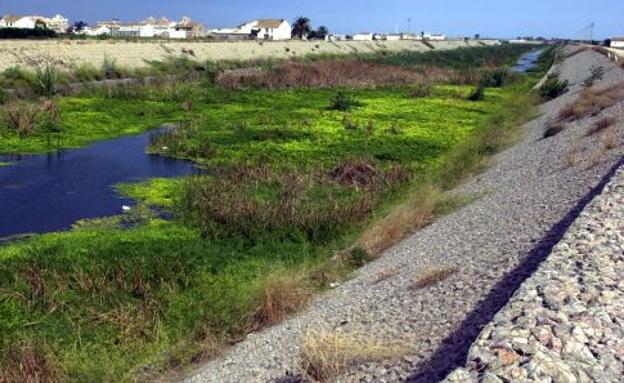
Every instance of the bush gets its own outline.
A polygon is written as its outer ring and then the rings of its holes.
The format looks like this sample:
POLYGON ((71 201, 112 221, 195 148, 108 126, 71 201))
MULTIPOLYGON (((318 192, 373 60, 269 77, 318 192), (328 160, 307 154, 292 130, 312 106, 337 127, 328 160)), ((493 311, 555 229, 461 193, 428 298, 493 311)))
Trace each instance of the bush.
POLYGON ((481 101, 485 99, 485 86, 483 82, 478 85, 477 86, 475 90, 469 95, 468 100, 471 101, 481 101))
POLYGON ((492 71, 486 73, 483 83, 485 87, 491 87, 498 88, 502 87, 506 84, 510 77, 510 74, 507 68, 499 68, 492 71))
POLYGON ((345 111, 350 111, 354 108, 363 105, 357 101, 354 96, 348 94, 340 90, 330 101, 330 105, 328 109, 330 110, 345 111))
POLYGON ((557 77, 553 77, 546 80, 539 90, 540 94, 544 99, 549 100, 555 99, 568 91, 569 83, 567 80, 560 81, 557 77))

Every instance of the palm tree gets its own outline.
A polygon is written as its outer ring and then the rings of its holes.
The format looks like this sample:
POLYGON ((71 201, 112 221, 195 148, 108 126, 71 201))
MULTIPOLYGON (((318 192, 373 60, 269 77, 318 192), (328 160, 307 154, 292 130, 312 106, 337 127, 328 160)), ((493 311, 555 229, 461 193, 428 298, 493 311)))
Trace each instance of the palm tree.
POLYGON ((305 39, 312 29, 311 26, 311 21, 308 17, 299 16, 294 22, 292 28, 292 37, 297 37, 301 39, 305 39))

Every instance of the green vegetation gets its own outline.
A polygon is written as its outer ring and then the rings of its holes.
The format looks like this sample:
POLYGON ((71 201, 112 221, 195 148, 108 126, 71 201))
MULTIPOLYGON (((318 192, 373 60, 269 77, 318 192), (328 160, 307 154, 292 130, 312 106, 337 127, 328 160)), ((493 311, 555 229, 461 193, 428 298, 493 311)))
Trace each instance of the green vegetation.
MULTIPOLYGON (((431 85, 425 95, 420 84, 341 89, 319 88, 224 90, 203 79, 195 82, 101 90, 59 100, 63 129, 63 146, 77 146, 101 138, 136 133, 168 121, 177 123, 152 135, 150 150, 172 156, 188 158, 211 169, 211 175, 174 180, 160 179, 117 187, 122 193, 138 200, 140 204, 125 216, 79 222, 72 231, 42 235, 0 247, 0 380, 20 380, 37 375, 57 380, 86 381, 130 381, 213 357, 225 343, 238 341, 249 332, 278 321, 302 307, 310 296, 373 258, 386 247, 419 226, 413 214, 422 213, 422 223, 465 202, 463 198, 449 198, 443 193, 484 167, 489 156, 514 140, 517 125, 532 116, 531 77, 497 88, 483 88, 484 100, 477 103, 466 100, 476 85, 431 85), (341 90, 362 104, 348 111, 327 107, 341 90), (148 205, 170 213, 172 220, 162 220, 148 205)), ((50 149, 38 129, 22 137, 4 127, 0 152, 40 151, 50 149)))
POLYGON ((543 83, 539 90, 542 97, 546 100, 551 100, 556 98, 567 92, 569 87, 569 82, 566 80, 561 80, 556 76, 551 76, 543 83))

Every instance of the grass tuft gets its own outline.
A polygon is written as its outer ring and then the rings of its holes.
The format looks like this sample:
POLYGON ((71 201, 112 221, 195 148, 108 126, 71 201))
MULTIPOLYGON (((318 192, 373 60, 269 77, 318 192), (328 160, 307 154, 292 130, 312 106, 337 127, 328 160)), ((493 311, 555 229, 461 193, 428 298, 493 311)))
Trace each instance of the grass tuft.
POLYGON ((375 341, 365 334, 352 333, 348 334, 337 332, 309 330, 303 337, 301 341, 301 348, 299 360, 299 366, 307 376, 317 381, 325 382, 338 376, 350 367, 370 362, 378 362, 403 356, 409 352, 409 348, 403 345, 375 341))

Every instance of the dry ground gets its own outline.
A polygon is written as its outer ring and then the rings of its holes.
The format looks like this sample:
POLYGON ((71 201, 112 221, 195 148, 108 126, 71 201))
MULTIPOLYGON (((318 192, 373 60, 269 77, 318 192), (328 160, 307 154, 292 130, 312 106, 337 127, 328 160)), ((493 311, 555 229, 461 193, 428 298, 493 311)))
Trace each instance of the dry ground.
MULTIPOLYGON (((340 42, 318 42, 296 41, 272 42, 210 42, 164 41, 79 40, 6 40, 0 41, 0 72, 15 65, 31 67, 48 62, 62 68, 68 69, 84 64, 99 66, 103 63, 105 57, 115 60, 118 65, 130 68, 147 66, 145 60, 161 60, 169 56, 185 55, 198 60, 244 60, 262 58, 284 58, 302 56, 310 54, 336 54, 369 53, 382 50, 393 51, 426 51, 431 49, 419 41, 359 42, 348 41, 340 42)), ((464 46, 497 45, 499 41, 491 41, 453 41, 431 42, 438 49, 452 49, 464 46)))

